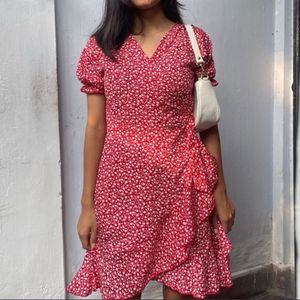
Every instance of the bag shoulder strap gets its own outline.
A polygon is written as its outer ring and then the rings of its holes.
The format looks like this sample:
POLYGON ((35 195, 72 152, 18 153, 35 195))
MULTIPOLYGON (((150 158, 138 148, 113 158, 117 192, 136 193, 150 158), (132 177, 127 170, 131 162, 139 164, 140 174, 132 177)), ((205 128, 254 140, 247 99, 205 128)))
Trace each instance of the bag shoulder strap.
POLYGON ((201 55, 201 54, 197 41, 193 28, 191 24, 185 24, 185 27, 186 29, 191 43, 194 53, 197 64, 200 65, 204 63, 204 61, 201 55))

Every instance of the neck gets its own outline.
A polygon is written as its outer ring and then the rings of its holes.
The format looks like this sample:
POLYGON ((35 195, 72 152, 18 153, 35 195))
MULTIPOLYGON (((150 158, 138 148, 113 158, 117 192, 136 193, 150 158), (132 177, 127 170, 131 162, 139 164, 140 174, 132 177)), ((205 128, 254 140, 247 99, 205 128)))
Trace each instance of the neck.
POLYGON ((162 29, 169 27, 172 22, 168 19, 165 16, 161 7, 160 1, 158 4, 148 9, 139 10, 138 12, 138 16, 135 17, 134 22, 134 27, 133 31, 138 33, 141 32, 142 28, 142 24, 141 19, 143 22, 144 27, 143 31, 143 34, 149 35, 148 34, 154 33, 162 29))

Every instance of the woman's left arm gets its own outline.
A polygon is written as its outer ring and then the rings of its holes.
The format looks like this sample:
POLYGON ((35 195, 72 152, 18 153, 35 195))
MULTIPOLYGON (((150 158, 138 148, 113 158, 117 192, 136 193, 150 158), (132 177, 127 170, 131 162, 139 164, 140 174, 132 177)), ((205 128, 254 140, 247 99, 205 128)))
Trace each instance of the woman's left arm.
POLYGON ((225 232, 228 233, 231 229, 234 223, 235 212, 235 208, 233 203, 227 194, 226 185, 223 172, 222 160, 221 149, 221 145, 219 133, 218 124, 206 130, 200 132, 201 139, 207 148, 210 153, 215 157, 218 163, 218 180, 215 187, 213 192, 215 199, 216 204, 216 208, 212 216, 212 223, 214 228, 217 228, 217 218, 221 222, 225 232))

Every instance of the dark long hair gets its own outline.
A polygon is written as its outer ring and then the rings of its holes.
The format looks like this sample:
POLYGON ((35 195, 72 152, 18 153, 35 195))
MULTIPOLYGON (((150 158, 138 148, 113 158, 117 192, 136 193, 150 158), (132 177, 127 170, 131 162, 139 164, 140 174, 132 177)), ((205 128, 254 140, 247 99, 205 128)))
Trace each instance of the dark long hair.
MULTIPOLYGON (((134 16, 138 17, 137 10, 132 4, 130 0, 105 0, 105 11, 101 22, 90 36, 95 37, 98 45, 107 56, 113 60, 115 60, 113 53, 119 49, 129 34, 132 33, 134 21, 134 16)), ((185 6, 176 0, 161 0, 161 5, 165 16, 171 21, 176 22, 183 23, 183 21, 180 12, 180 8, 185 6)))

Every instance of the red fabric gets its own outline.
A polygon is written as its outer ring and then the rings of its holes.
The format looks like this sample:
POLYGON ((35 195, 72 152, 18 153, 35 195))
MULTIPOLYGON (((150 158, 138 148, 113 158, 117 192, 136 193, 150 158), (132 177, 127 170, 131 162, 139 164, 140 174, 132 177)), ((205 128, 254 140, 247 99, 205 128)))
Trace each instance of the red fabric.
MULTIPOLYGON (((118 62, 112 62, 97 45, 94 38, 89 38, 81 54, 77 67, 77 77, 82 83, 81 91, 87 94, 99 93, 105 95, 106 109, 107 133, 97 175, 97 180, 94 195, 94 202, 97 224, 97 242, 95 248, 86 251, 82 264, 66 287, 67 292, 80 296, 87 296, 98 289, 103 299, 127 299, 142 291, 150 280, 162 282, 183 294, 189 294, 196 298, 204 299, 206 294, 217 294, 221 287, 229 287, 233 285, 231 276, 229 255, 232 245, 219 222, 219 231, 215 235, 207 218, 216 205, 212 191, 218 179, 217 172, 218 168, 217 161, 197 135, 194 128, 192 91, 197 70, 193 52, 183 24, 175 23, 164 36, 151 58, 146 55, 133 36, 129 35, 117 54, 118 62)), ((211 42, 207 34, 201 29, 193 25, 204 60, 207 71, 213 84, 217 84, 213 59, 211 42)))

